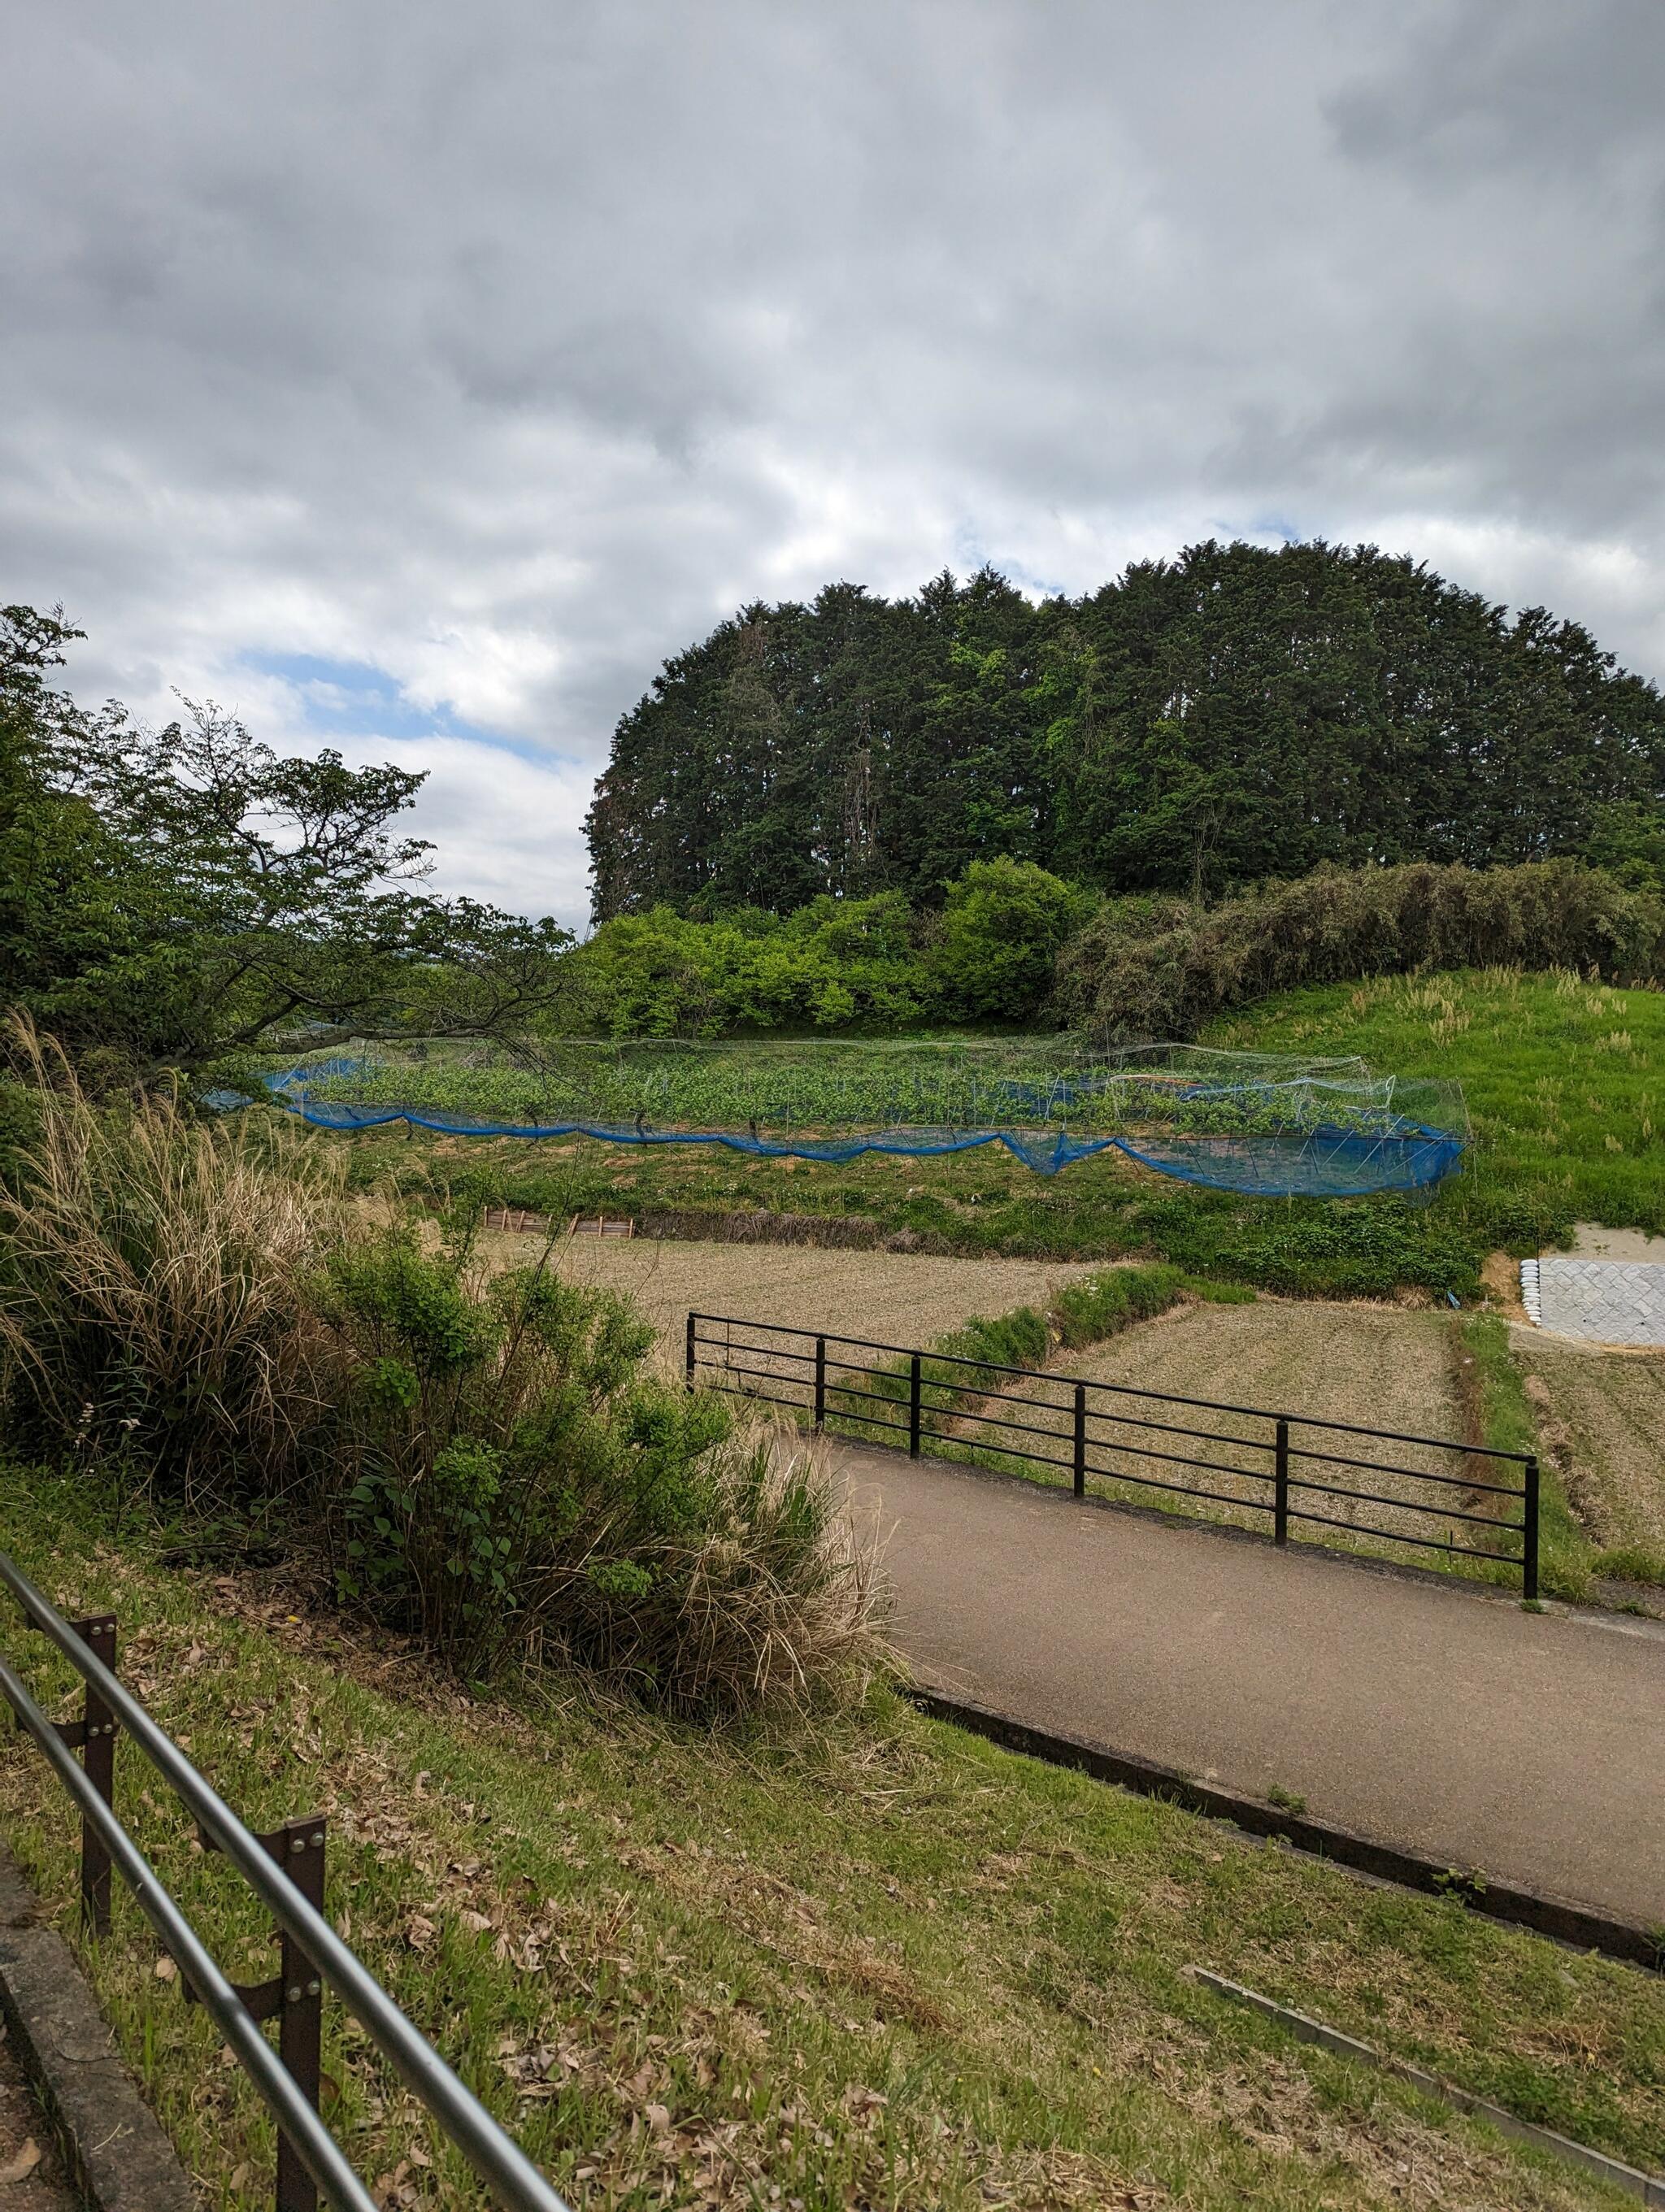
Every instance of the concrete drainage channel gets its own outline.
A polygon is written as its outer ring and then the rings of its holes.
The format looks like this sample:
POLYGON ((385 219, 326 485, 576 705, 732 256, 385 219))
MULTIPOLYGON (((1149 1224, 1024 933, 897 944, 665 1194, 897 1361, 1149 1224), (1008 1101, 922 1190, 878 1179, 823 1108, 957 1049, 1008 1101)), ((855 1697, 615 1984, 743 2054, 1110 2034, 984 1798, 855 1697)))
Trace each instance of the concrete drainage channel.
POLYGON ((1504 2136, 1590 2173, 1650 2207, 1665 2208, 1665 2180, 1641 2171, 1556 2132, 1521 2118, 1510 2111, 1413 2065, 1382 2054, 1371 2045, 1200 1966, 1186 1969, 1196 1983, 1227 2001, 1258 2013, 1301 2040, 1402 2080, 1431 2099, 1486 2121, 1504 2136))

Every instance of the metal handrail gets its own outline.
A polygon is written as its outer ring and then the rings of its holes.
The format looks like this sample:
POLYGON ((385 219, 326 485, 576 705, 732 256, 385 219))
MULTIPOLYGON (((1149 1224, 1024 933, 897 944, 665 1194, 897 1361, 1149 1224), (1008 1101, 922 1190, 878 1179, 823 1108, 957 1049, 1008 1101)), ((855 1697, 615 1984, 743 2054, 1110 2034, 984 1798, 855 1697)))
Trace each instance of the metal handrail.
MULTIPOLYGON (((1267 1408, 1186 1396, 1133 1385, 1089 1381, 1088 1387, 1097 1391, 1263 1419, 1284 1419, 1294 1425, 1336 1431, 1528 1464, 1534 1463, 1533 1455, 1509 1449, 1480 1444, 1457 1444, 1454 1440, 1373 1428, 1361 1425, 1298 1413, 1275 1415, 1267 1408)), ((878 1340, 855 1339, 828 1332, 695 1311, 689 1314, 690 1322, 710 1322, 728 1328, 738 1328, 820 1340, 904 1358, 920 1356, 930 1361, 1038 1381, 1073 1382, 1074 1377, 1047 1376, 1034 1370, 946 1352, 896 1346, 878 1340)), ((764 1356, 807 1360, 811 1355, 795 1354, 769 1346, 740 1345, 732 1348, 755 1351, 764 1356)), ((696 1341, 717 1346, 720 1340, 700 1338, 696 1341)))
MULTIPOLYGON (((1286 1546, 1291 1521, 1358 1531, 1359 1524, 1302 1508, 1297 1494, 1310 1492, 1489 1528, 1521 1542, 1520 1558, 1384 1528, 1373 1532, 1390 1542, 1518 1565, 1524 1597, 1536 1599, 1539 1582, 1540 1473, 1536 1455, 1487 1445, 1370 1428, 1363 1425, 1185 1396, 1139 1386, 1051 1373, 945 1351, 927 1350, 690 1310, 686 1318, 686 1384, 695 1389, 701 1366, 744 1378, 777 1382, 804 1397, 739 1390, 812 1416, 817 1432, 831 1419, 907 1432, 910 1457, 919 1458, 932 1419, 950 1410, 931 1401, 932 1390, 956 1391, 1003 1407, 1016 1405, 1073 1416, 1073 1458, 980 1441, 972 1449, 1039 1465, 1070 1467, 1076 1499, 1085 1499, 1089 1476, 1237 1505, 1270 1516, 1273 1545, 1286 1546), (1291 1462, 1395 1475, 1441 1492, 1478 1492, 1520 1502, 1519 1521, 1322 1481, 1292 1471, 1291 1462), (1455 1454, 1468 1464, 1461 1475, 1443 1474, 1291 1442, 1291 1429, 1410 1444, 1455 1454), (1187 1428, 1097 1407, 1093 1398, 1132 1399, 1269 1423, 1273 1433, 1264 1439, 1187 1428), (1272 1485, 1272 1497, 1261 1500, 1133 1474, 1124 1467, 1102 1465, 1094 1455, 1107 1452, 1272 1485), (1090 1432, 1089 1424, 1163 1432, 1268 1455, 1272 1468, 1241 1468, 1090 1432), (937 1379, 945 1367, 979 1378, 1005 1377, 1070 1391, 1073 1406, 1035 1399, 993 1382, 937 1379), (907 1424, 848 1410, 852 1398, 908 1409, 907 1424), (857 1362, 828 1350, 835 1346, 908 1361, 906 1371, 857 1362), (1483 1479, 1474 1469, 1481 1458, 1498 1474, 1511 1462, 1522 1468, 1520 1486, 1483 1479), (829 1379, 829 1368, 895 1385, 883 1394, 829 1379), (749 1365, 753 1358, 813 1368, 813 1377, 749 1365), (814 1343, 814 1354, 786 1348, 785 1337, 814 1343)), ((962 1406, 950 1418, 1043 1437, 1054 1434, 1022 1421, 962 1406)))
MULTIPOLYGON (((277 1867, 258 1841, 144 1708, 6 1554, 0 1552, 0 1583, 78 1672, 172 1788, 206 1838, 235 1865, 282 1929, 292 1936, 477 2174, 513 2212, 570 2212, 570 2208, 390 1997, 327 1920, 277 1867)), ((374 2203, 321 2121, 300 2096, 289 2075, 113 1812, 105 1805, 12 1668, 0 1659, 0 1689, 69 1788, 86 1819, 96 1828, 142 1907, 324 2193, 340 2212, 374 2212, 374 2203)))

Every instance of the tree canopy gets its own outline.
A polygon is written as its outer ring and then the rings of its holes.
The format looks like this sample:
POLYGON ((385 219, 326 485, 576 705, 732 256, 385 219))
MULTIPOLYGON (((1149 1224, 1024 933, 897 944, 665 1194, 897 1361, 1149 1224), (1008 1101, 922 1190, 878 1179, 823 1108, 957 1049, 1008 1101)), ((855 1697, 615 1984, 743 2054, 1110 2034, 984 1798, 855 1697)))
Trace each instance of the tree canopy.
POLYGON ((56 616, 18 605, 0 610, 0 1002, 24 1009, 81 1058, 102 1054, 114 1072, 143 1079, 167 1067, 193 1073, 304 1023, 368 1037, 408 1034, 497 1036, 518 1030, 554 1002, 570 932, 425 890, 429 848, 395 827, 424 779, 391 765, 351 769, 337 751, 282 757, 218 708, 185 702, 184 716, 157 732, 141 728, 117 704, 86 713, 49 680, 77 633, 56 616))
POLYGON ((598 919, 666 905, 696 917, 748 907, 786 914, 823 895, 860 897, 890 890, 928 907, 972 864, 1010 857, 1108 893, 1174 890, 1196 896, 1316 869, 1428 860, 1484 866, 1581 853, 1597 842, 1646 856, 1665 806, 1665 700, 1653 685, 1624 672, 1581 626, 1531 608, 1515 616, 1407 558, 1315 542, 1277 549, 1208 542, 1168 560, 1139 563, 1091 595, 1033 603, 994 571, 933 580, 915 598, 888 601, 847 582, 829 586, 811 604, 752 605, 668 663, 618 726, 588 820, 598 919))

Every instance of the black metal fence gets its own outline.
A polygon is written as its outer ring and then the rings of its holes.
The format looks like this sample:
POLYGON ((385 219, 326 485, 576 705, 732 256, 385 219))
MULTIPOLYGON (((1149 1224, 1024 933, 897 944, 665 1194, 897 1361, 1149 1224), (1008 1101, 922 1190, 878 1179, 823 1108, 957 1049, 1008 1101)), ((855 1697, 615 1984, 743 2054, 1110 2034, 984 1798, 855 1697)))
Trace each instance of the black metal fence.
POLYGON ((690 1311, 686 1327, 686 1382, 781 1406, 813 1424, 856 1440, 905 1444, 914 1458, 928 1444, 951 1455, 987 1455, 1069 1479, 1075 1497, 1133 1495, 1158 1504, 1176 1497, 1268 1528, 1281 1547, 1310 1527, 1489 1563, 1520 1573, 1524 1597, 1539 1595, 1540 1477, 1537 1459, 1525 1454, 1009 1366, 972 1358, 690 1311), (1392 1489, 1361 1487, 1368 1476, 1389 1478, 1392 1489), (1431 1463, 1407 1466, 1407 1451, 1431 1463))
POLYGON ((176 1966, 185 1996, 203 2005, 272 2114, 279 2130, 276 2198, 278 2212, 313 2212, 319 2193, 339 2212, 378 2212, 375 2202, 319 2115, 324 1987, 332 1989, 499 2202, 513 2212, 568 2212, 563 2200, 459 2080, 337 1933, 322 1912, 326 1826, 321 1816, 290 1821, 267 1835, 252 1833, 115 1674, 117 1623, 110 1614, 68 1622, 3 1553, 0 1582, 85 1681, 82 1717, 69 1723, 51 1722, 12 1666, 0 1656, 0 1692, 57 1773, 82 1815, 81 1893, 85 1923, 98 1936, 110 1930, 111 1872, 118 1870, 176 1966), (204 1847, 224 1853, 273 1917, 279 1944, 278 1973, 258 1985, 235 1985, 223 1973, 114 1811, 115 1750, 123 1735, 133 1741, 195 1820, 204 1847), (280 2024, 276 2050, 260 2024, 275 2017, 280 2024))

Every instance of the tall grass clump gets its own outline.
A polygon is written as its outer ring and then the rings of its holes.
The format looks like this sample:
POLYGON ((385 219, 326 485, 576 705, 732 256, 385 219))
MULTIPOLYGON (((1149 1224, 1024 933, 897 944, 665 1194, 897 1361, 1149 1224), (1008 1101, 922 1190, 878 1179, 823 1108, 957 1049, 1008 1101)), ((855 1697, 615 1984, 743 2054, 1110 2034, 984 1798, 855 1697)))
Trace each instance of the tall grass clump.
POLYGON ((11 1420, 26 1442, 54 1454, 70 1451, 140 1470, 161 1498, 199 1503, 279 1490, 295 1476, 305 1442, 327 1413, 326 1342, 308 1299, 308 1281, 338 1231, 341 1212, 339 1164, 294 1131, 254 1115, 210 1125, 196 1121, 170 1097, 149 1096, 106 1107, 89 1098, 62 1051, 19 1017, 9 1024, 12 1056, 29 1097, 31 1124, 0 1187, 0 1360, 11 1420))
POLYGON ((473 1678, 523 1662, 583 1666, 659 1707, 694 1718, 808 1709, 860 1693, 877 1658, 872 1572, 820 1462, 766 1431, 738 1431, 720 1399, 666 1388, 646 1365, 653 1333, 626 1302, 607 1291, 564 1282, 547 1262, 489 1278, 474 1269, 466 1240, 432 1252, 398 1227, 331 1260, 320 1297, 345 1379, 339 1431, 319 1495, 340 1589, 473 1678))
POLYGON ((1494 967, 1591 971, 1611 981, 1641 983, 1665 977, 1665 897, 1568 860, 1486 870, 1422 863, 1353 871, 1323 870, 1295 882, 1269 884, 1212 908, 1145 899, 1108 902, 1058 957, 1055 1008, 1066 1019, 1101 1024, 1120 1036, 1187 1039, 1219 1014, 1297 987, 1418 970, 1494 967))

